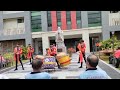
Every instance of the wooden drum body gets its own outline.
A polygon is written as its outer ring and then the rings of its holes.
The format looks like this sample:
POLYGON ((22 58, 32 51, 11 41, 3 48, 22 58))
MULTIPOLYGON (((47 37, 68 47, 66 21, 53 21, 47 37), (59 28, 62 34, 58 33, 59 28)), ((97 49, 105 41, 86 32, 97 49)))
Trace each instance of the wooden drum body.
POLYGON ((57 59, 61 66, 63 67, 69 65, 71 62, 69 55, 68 55, 64 53, 60 53, 57 55, 57 59))

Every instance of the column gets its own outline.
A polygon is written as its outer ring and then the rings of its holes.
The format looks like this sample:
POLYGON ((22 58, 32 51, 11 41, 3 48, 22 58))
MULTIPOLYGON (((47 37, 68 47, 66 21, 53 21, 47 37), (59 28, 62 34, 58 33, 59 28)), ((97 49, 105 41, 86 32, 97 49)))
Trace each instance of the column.
POLYGON ((90 52, 90 47, 89 38, 89 34, 88 30, 85 30, 82 35, 82 39, 83 39, 86 45, 86 51, 87 53, 90 52))
POLYGON ((35 41, 35 54, 38 54, 38 42, 36 38, 35 41))
POLYGON ((31 29, 31 16, 30 11, 25 11, 24 14, 24 18, 25 30, 26 42, 26 46, 29 44, 33 45, 32 44, 32 36, 31 32, 32 34, 31 29))
POLYGON ((47 18, 47 11, 41 11, 41 18, 42 30, 43 31, 47 32, 48 27, 47 18))
POLYGON ((102 27, 102 34, 103 40, 106 40, 110 38, 110 34, 109 21, 109 11, 102 11, 101 15, 102 27))
POLYGON ((76 15, 76 11, 71 11, 71 19, 72 27, 71 25, 72 29, 76 29, 77 28, 76 15))
POLYGON ((57 20, 56 11, 51 11, 51 15, 52 23, 52 31, 56 31, 57 29, 57 20))
POLYGON ((50 45, 49 38, 46 34, 42 34, 42 43, 43 51, 43 55, 47 54, 46 53, 46 48, 49 48, 50 45))
POLYGON ((2 32, 3 30, 3 16, 2 18, 3 14, 1 10, 0 12, 0 36, 4 35, 3 34, 2 32))
POLYGON ((82 28, 87 28, 88 26, 88 16, 87 11, 81 11, 81 18, 82 24, 82 28))
POLYGON ((67 29, 67 25, 66 16, 66 11, 61 11, 61 20, 62 28, 60 29, 65 30, 67 29))

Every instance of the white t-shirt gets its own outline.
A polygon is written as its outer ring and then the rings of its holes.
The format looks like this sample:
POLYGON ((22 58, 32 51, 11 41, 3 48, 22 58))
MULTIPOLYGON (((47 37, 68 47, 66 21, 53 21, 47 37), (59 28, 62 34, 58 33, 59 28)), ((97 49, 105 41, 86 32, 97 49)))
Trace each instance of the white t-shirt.
POLYGON ((7 76, 0 74, 0 79, 9 79, 7 76))

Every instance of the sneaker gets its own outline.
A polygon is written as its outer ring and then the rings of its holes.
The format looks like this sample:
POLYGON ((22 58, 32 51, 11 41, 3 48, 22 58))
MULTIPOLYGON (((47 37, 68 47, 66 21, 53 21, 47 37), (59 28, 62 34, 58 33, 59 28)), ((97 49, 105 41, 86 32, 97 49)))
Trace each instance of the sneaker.
POLYGON ((78 63, 80 63, 79 61, 78 63))
POLYGON ((19 69, 15 69, 14 71, 18 70, 19 69))
POLYGON ((81 66, 78 68, 83 68, 81 66))

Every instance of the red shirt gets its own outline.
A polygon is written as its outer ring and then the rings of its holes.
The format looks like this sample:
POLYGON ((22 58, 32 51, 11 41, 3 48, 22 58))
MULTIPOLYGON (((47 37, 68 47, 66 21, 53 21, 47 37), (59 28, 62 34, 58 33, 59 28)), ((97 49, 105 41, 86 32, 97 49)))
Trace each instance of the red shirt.
POLYGON ((117 50, 114 55, 116 59, 117 58, 120 58, 120 50, 117 50))
POLYGON ((81 46, 81 51, 84 52, 85 52, 86 47, 85 43, 82 43, 81 46))

